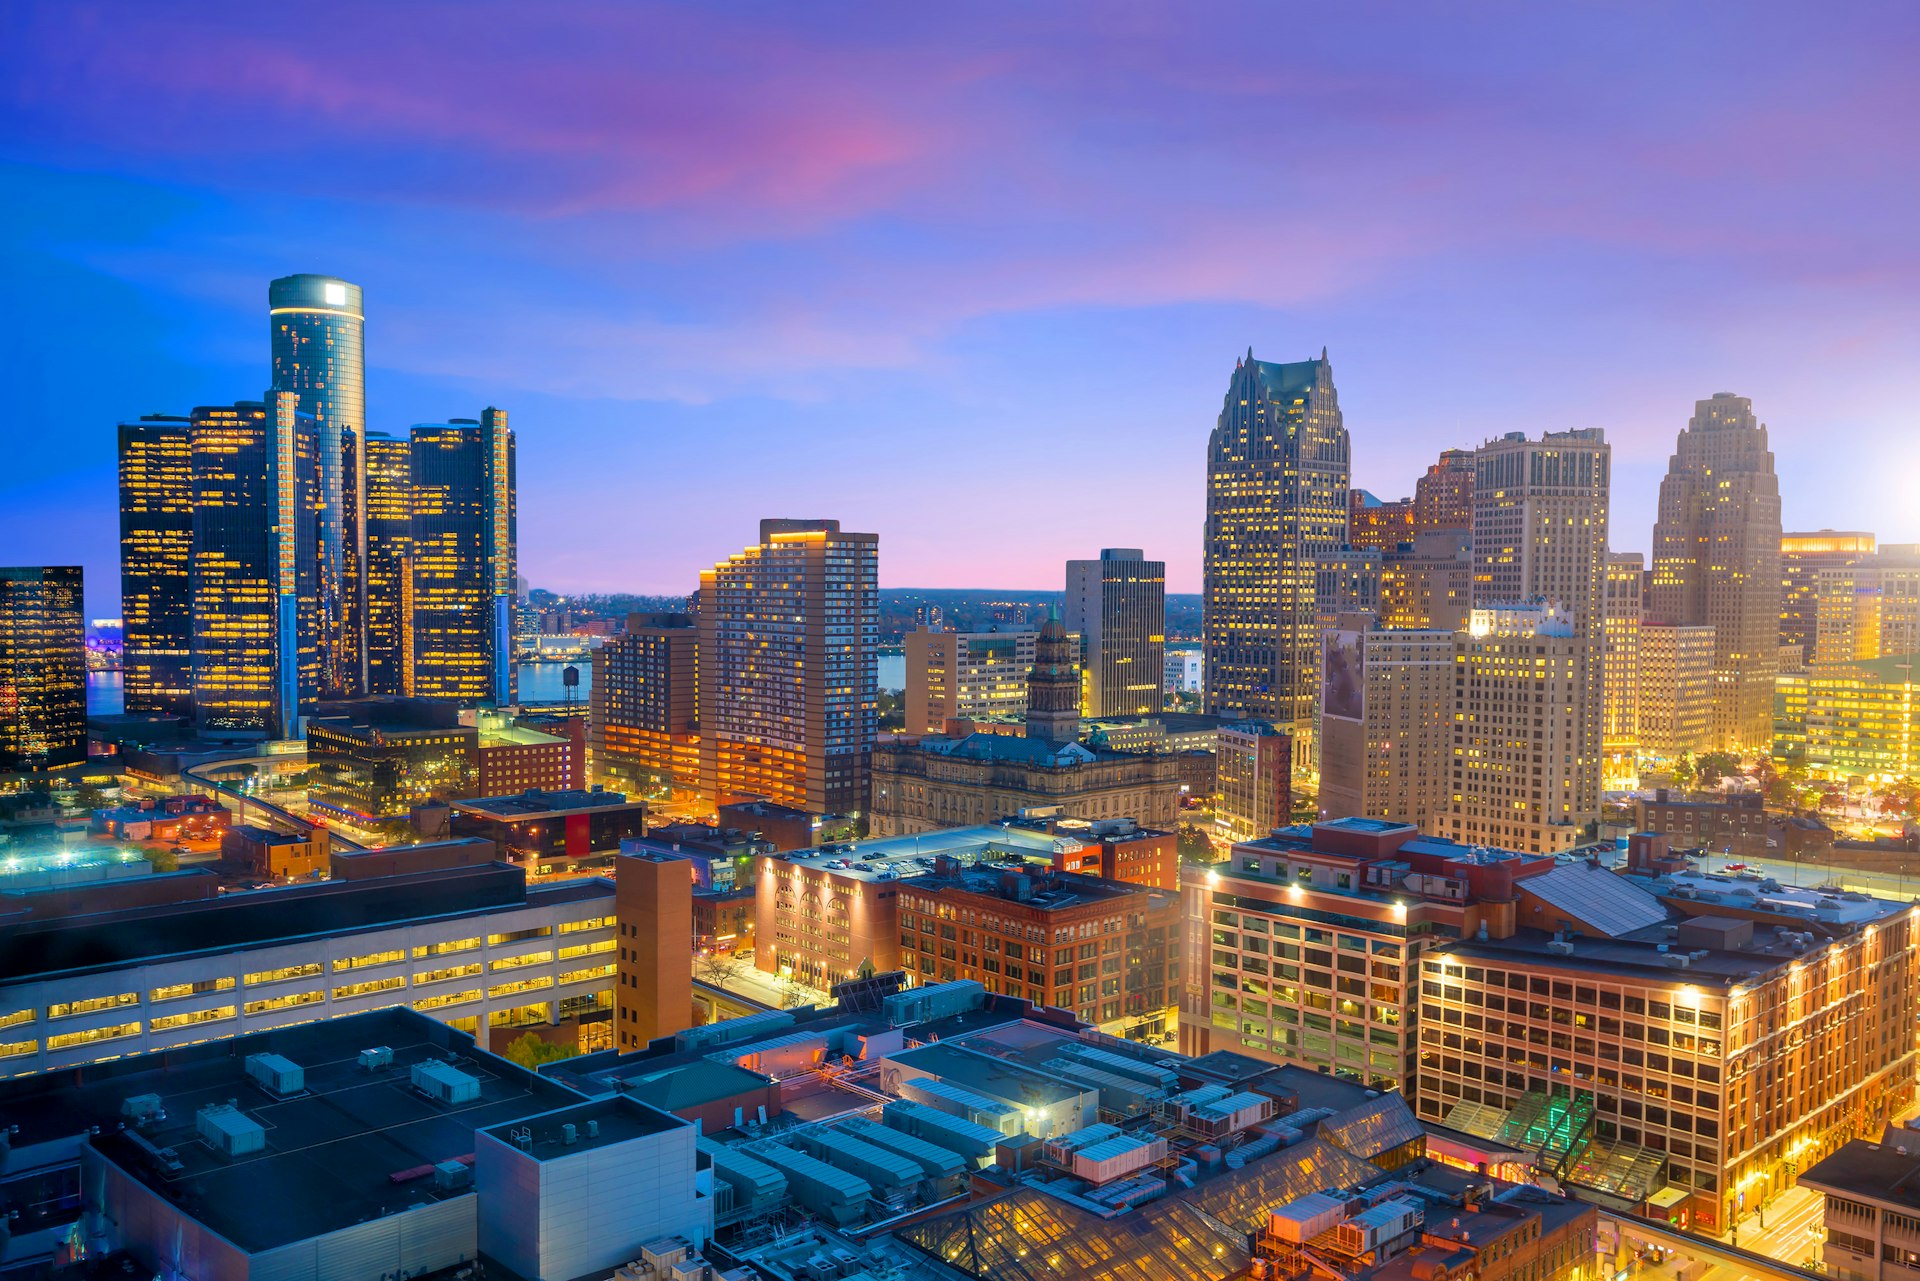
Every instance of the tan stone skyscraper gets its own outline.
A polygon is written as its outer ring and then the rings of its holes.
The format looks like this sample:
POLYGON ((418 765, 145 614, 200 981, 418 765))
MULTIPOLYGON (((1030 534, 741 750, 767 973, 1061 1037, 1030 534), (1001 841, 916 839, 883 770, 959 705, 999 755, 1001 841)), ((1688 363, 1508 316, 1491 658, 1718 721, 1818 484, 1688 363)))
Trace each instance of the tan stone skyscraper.
POLYGON ((1582 824, 1598 814, 1601 786, 1604 599, 1612 454, 1600 428, 1545 433, 1537 440, 1512 432, 1477 449, 1472 532, 1473 577, 1472 602, 1475 612, 1543 603, 1557 607, 1555 629, 1564 621, 1574 642, 1573 761, 1569 798, 1553 801, 1557 821, 1576 816, 1582 824))
POLYGON ((1778 663, 1781 525, 1779 489, 1765 426, 1757 421, 1748 398, 1721 392, 1696 404, 1695 415, 1679 436, 1660 494, 1646 607, 1647 619, 1682 626, 1712 626, 1715 630, 1711 742, 1717 748, 1764 751, 1771 743, 1773 689, 1778 663))

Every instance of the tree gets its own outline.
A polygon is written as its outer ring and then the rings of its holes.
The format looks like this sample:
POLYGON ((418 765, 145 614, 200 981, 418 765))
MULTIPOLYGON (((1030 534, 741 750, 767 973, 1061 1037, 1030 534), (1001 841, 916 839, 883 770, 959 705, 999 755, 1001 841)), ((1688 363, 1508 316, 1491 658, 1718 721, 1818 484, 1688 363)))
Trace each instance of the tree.
POLYGON ((698 966, 701 977, 708 982, 717 986, 725 986, 727 980, 734 976, 741 967, 741 960, 728 951, 708 951, 701 956, 698 966))
POLYGON ((1211 840, 1204 830, 1196 825, 1188 824, 1180 827, 1177 834, 1177 854, 1180 862, 1210 863, 1216 860, 1211 840))
POLYGON ((155 873, 175 872, 179 867, 179 858, 169 847, 156 845, 149 845, 140 849, 140 853, 151 865, 155 873))
POLYGON ((548 1041, 533 1032, 529 1032, 507 1044, 502 1056, 528 1070, 537 1070, 541 1065, 575 1057, 578 1050, 548 1041))
POLYGON ((1696 780, 1696 768, 1691 753, 1683 751, 1670 768, 1675 785, 1682 790, 1692 789, 1696 780))
POLYGON ((1715 786, 1726 776, 1739 772, 1741 763, 1735 754, 1723 751, 1703 753, 1696 763, 1697 772, 1700 786, 1710 788, 1715 786))
POLYGON ((104 807, 107 802, 105 792, 99 786, 89 783, 82 783, 75 789, 74 804, 77 809, 89 812, 104 807))

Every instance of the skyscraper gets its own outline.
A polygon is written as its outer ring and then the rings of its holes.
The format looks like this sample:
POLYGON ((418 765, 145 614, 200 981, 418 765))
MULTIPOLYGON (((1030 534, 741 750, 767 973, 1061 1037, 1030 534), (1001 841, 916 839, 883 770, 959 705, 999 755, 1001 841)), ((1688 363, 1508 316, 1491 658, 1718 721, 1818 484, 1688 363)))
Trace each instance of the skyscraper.
POLYGON ((1474 610, 1536 604, 1556 607, 1555 629, 1566 626, 1575 645, 1573 798, 1565 806, 1556 798, 1553 811, 1564 815, 1598 815, 1601 770, 1605 558, 1607 553, 1611 450, 1599 428, 1545 433, 1538 441, 1513 432, 1477 449, 1472 533, 1474 610))
POLYGON ((411 453, 412 662, 406 669, 412 696, 505 706, 515 702, 518 678, 512 655, 514 588, 517 571, 517 487, 515 442, 504 410, 487 408, 479 420, 463 419, 412 428, 411 453))
POLYGON ((1781 543, 1781 575, 1780 646, 1798 648, 1801 663, 1813 661, 1817 634, 1817 607, 1821 572, 1827 568, 1843 568, 1876 553, 1876 537, 1872 532, 1822 530, 1815 532, 1783 533, 1781 543))
POLYGON ((693 616, 673 613, 647 614, 629 614, 625 632, 602 647, 594 657, 589 726, 592 782, 619 791, 642 794, 667 786, 677 797, 697 792, 699 785, 699 743, 697 729, 697 632, 693 616))
POLYGON ((1350 546, 1386 551, 1412 541, 1415 533, 1415 503, 1413 499, 1383 500, 1365 489, 1351 489, 1350 494, 1347 541, 1350 546))
POLYGON ((1641 624, 1637 718, 1639 749, 1642 756, 1667 764, 1684 753, 1704 752, 1711 745, 1713 696, 1712 667, 1715 644, 1713 629, 1706 625, 1678 625, 1648 620, 1641 624))
POLYGON ((1161 712, 1164 698, 1165 562, 1146 561, 1140 549, 1103 549, 1098 559, 1068 561, 1063 624, 1068 632, 1080 635, 1086 669, 1084 711, 1088 717, 1137 717, 1161 712))
POLYGON ((1644 570, 1644 557, 1638 552, 1612 552, 1608 554, 1604 594, 1603 679, 1603 781, 1607 787, 1633 788, 1637 783, 1640 647, 1644 570))
POLYGON ((1770 749, 1774 685, 1779 645, 1781 515, 1779 492, 1765 426, 1759 423, 1747 398, 1721 393, 1697 403, 1691 422, 1680 433, 1661 487, 1646 605, 1647 617, 1682 626, 1711 625, 1715 630, 1711 739, 1714 747, 1750 752, 1770 749))
POLYGON ((815 813, 865 813, 878 712, 874 656, 878 633, 877 534, 843 532, 837 520, 763 519, 759 542, 702 573, 698 614, 699 710, 702 792, 716 802, 752 795, 815 813))
POLYGON ((947 720, 1023 716, 1026 709, 1028 676, 1035 663, 1037 634, 1030 628, 963 632, 917 628, 904 636, 906 732, 913 734, 945 732, 947 720))
POLYGON ((1320 661, 1320 632, 1316 616, 1316 574, 1321 554, 1339 551, 1345 542, 1350 483, 1349 446, 1325 350, 1318 360, 1280 364, 1247 358, 1237 363, 1209 444, 1207 512, 1204 533, 1203 629, 1208 712, 1267 720, 1298 738, 1311 732, 1320 661))
POLYGON ((320 688, 327 695, 354 695, 366 690, 366 432, 362 290, 359 286, 328 276, 300 274, 272 280, 269 290, 273 390, 294 392, 299 411, 312 417, 317 438, 318 475, 309 507, 314 525, 314 593, 320 688))
POLYGON ((1582 748, 1581 736, 1597 726, 1597 714, 1585 705, 1597 698, 1598 665, 1592 662, 1593 644, 1577 633, 1572 619, 1557 607, 1536 605, 1520 608, 1474 608, 1468 631, 1455 634, 1455 685, 1451 722, 1451 802, 1438 820, 1439 834, 1465 844, 1491 845, 1529 853, 1554 853, 1576 846, 1599 816, 1598 762, 1582 748))
POLYGON ((1416 535, 1447 531, 1467 531, 1471 530, 1475 482, 1475 451, 1463 449, 1445 450, 1416 482, 1413 519, 1416 535))
POLYGON ((185 417, 150 415, 118 427, 118 445, 124 710, 135 715, 192 715, 192 694, 189 578, 193 531, 192 475, 189 420, 185 417))
POLYGON ((413 590, 412 575, 412 534, 413 500, 411 439, 371 433, 367 438, 366 617, 369 694, 397 695, 405 692, 412 663, 413 590))
POLYGON ((1322 696, 1319 818, 1365 817, 1415 825, 1432 834, 1450 794, 1449 759, 1454 708, 1455 638, 1454 628, 1380 627, 1369 614, 1348 615, 1326 638, 1325 685, 1322 696))
POLYGON ((78 566, 0 568, 0 771, 37 771, 84 763, 87 754, 85 642, 83 616, 83 574, 78 566))
POLYGON ((319 485, 316 431, 312 418, 298 412, 293 392, 269 392, 264 401, 195 408, 191 415, 190 436, 193 500, 190 600, 194 708, 199 724, 210 729, 260 732, 276 738, 294 738, 318 694, 319 616, 315 584, 314 522, 309 519, 319 485))

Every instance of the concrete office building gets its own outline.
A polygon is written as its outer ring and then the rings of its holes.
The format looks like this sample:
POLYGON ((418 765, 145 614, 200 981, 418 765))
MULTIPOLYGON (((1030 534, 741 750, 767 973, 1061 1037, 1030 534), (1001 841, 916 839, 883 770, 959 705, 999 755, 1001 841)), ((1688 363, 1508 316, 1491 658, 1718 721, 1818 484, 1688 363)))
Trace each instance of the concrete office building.
POLYGON ((1457 529, 1417 533, 1412 542, 1382 553, 1378 611, 1383 626, 1398 629, 1438 629, 1452 631, 1465 629, 1473 600, 1473 563, 1470 531, 1457 529))
POLYGON ((1920 546, 1888 544, 1871 555, 1859 556, 1846 565, 1820 567, 1815 576, 1815 635, 1808 663, 1843 663, 1920 652, 1920 546))
POLYGON ((1476 475, 1472 535, 1475 607, 1541 601, 1557 604, 1583 650, 1576 650, 1571 813, 1597 812, 1600 792, 1603 715, 1604 592, 1611 468, 1611 452, 1599 428, 1546 433, 1536 440, 1515 432, 1484 444, 1475 454, 1476 475))
POLYGON ((1349 442, 1327 358, 1284 364, 1255 360, 1250 353, 1237 363, 1209 443, 1207 512, 1203 546, 1205 710, 1210 713, 1267 720, 1281 730, 1310 737, 1321 653, 1314 580, 1319 557, 1345 545, 1349 494, 1349 442))
POLYGON ((1644 557, 1639 553, 1610 552, 1607 557, 1602 672, 1603 694, 1603 785, 1609 788, 1632 788, 1638 782, 1640 671, 1640 632, 1643 611, 1644 557))
POLYGON ((1321 820, 1357 816, 1411 825, 1432 833, 1449 800, 1455 679, 1455 634, 1452 630, 1387 628, 1364 615, 1343 620, 1342 628, 1329 634, 1321 717, 1321 782, 1317 805, 1321 820))
POLYGON ((1215 839, 1231 842, 1255 838, 1291 823, 1292 739, 1266 722, 1244 721, 1222 725, 1217 732, 1215 754, 1215 839))
POLYGON ((629 614, 625 632, 595 651, 589 705, 589 738, 593 783, 642 796, 664 790, 675 800, 698 794, 700 753, 697 723, 697 631, 691 614, 629 614))
POLYGON ((1146 560, 1140 548, 1102 549, 1097 560, 1072 560, 1067 563, 1063 625, 1080 639, 1084 680, 1081 713, 1088 717, 1151 715, 1161 710, 1164 702, 1165 562, 1146 560))
POLYGON ((711 1183, 696 1176, 695 1125, 627 1096, 591 1097, 486 1052, 460 1032, 408 1011, 388 1009, 296 1028, 218 1036, 209 1044, 7 1084, 0 1105, 20 1123, 8 1171, 17 1189, 91 1188, 89 1195, 38 1197, 16 1221, 9 1259, 53 1263, 66 1242, 84 1241, 89 1256, 125 1255, 140 1272, 232 1281, 322 1281, 326 1278, 445 1275, 480 1266, 536 1281, 605 1275, 668 1235, 703 1242, 712 1223, 711 1183))
POLYGON ((1508 608, 1475 608, 1469 630, 1456 635, 1449 802, 1438 823, 1441 834, 1466 844, 1484 844, 1536 854, 1568 850, 1590 837, 1599 817, 1597 763, 1583 753, 1582 734, 1593 725, 1584 704, 1598 699, 1588 682, 1594 673, 1591 641, 1577 634, 1573 621, 1555 604, 1508 608))
POLYGON ((944 733, 951 719, 1022 718, 1026 710, 1028 676, 1036 659, 1037 632, 1026 628, 969 632, 917 628, 903 637, 906 671, 904 697, 906 731, 911 734, 944 733))
POLYGON ((1848 663, 1814 664, 1801 673, 1780 677, 1780 710, 1774 755, 1785 763, 1802 762, 1810 769, 1833 776, 1863 775, 1908 778, 1920 776, 1920 684, 1915 680, 1916 655, 1905 655, 1848 663))
POLYGON ((128 715, 191 716, 192 693, 189 579, 193 540, 193 516, 190 420, 179 416, 151 415, 118 426, 118 449, 124 710, 128 715))
POLYGON ((1201 693, 1204 682, 1204 660, 1202 652, 1196 648, 1170 648, 1165 651, 1165 688, 1170 692, 1201 693))
POLYGON ((452 800, 450 826, 453 834, 494 840, 503 857, 526 865, 531 876, 569 874, 608 863, 626 839, 645 835, 646 803, 612 792, 568 789, 545 791, 531 789, 509 795, 452 800))
POLYGON ((1714 748, 1737 751, 1765 750, 1771 741, 1773 683, 1778 657, 1782 538, 1779 488, 1765 426, 1758 421, 1747 398, 1720 393, 1697 403, 1694 415, 1679 437, 1661 488, 1645 604, 1648 618, 1680 626, 1712 626, 1715 635, 1711 739, 1714 748))
POLYGON ((0 942, 6 978, 0 981, 0 1078, 54 1072, 125 1055, 172 1049, 219 1036, 287 1026, 402 1003, 476 1035, 507 1037, 536 1024, 588 1045, 610 1039, 615 947, 613 884, 600 878, 529 887, 520 869, 488 864, 362 880, 338 880, 225 895, 215 899, 16 924, 0 942))
POLYGON ((698 641, 701 792, 717 804, 750 795, 818 813, 861 813, 867 809, 877 714, 874 654, 878 634, 877 535, 841 531, 839 521, 769 519, 760 523, 760 541, 701 574, 698 641))
POLYGON ((0 772, 51 770, 84 763, 87 759, 86 690, 83 572, 79 566, 0 567, 0 772))
POLYGON ((1646 621, 1639 628, 1640 651, 1637 720, 1639 751, 1643 758, 1667 763, 1684 754, 1709 751, 1712 741, 1712 668, 1714 640, 1710 627, 1680 626, 1646 621))
POLYGON ((350 697, 366 692, 366 538, 367 478, 363 291, 359 286, 331 277, 302 273, 273 280, 269 285, 272 391, 292 393, 296 411, 311 422, 314 440, 312 583, 317 691, 323 697, 350 697))
POLYGON ((1883 1135, 1849 1141, 1799 1175, 1798 1185, 1822 1193, 1821 1260, 1825 1273, 1842 1281, 1904 1281, 1907 1273, 1920 1268, 1920 1182, 1920 1132, 1903 1126, 1888 1126, 1883 1135))
POLYGON ((1845 567, 1860 559, 1873 556, 1877 549, 1876 536, 1870 532, 1822 530, 1810 532, 1791 532, 1782 534, 1780 559, 1781 569, 1780 644, 1783 649, 1797 649, 1805 662, 1814 660, 1819 574, 1823 569, 1845 567))

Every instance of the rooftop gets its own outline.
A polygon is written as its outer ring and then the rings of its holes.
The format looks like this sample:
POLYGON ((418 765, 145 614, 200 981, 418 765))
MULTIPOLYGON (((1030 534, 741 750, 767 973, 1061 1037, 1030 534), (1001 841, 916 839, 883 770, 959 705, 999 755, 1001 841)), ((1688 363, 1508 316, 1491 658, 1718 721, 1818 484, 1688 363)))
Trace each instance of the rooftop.
POLYGON ((469 918, 493 913, 613 897, 613 883, 600 877, 528 886, 523 869, 495 864, 356 880, 336 880, 228 894, 216 899, 126 909, 80 917, 23 923, 0 932, 0 987, 83 971, 112 969, 165 958, 282 945, 305 938, 319 938, 444 917, 469 918))
POLYGON ((560 1108, 529 1118, 506 1121, 484 1129, 490 1137, 531 1154, 537 1160, 544 1161, 689 1125, 663 1110, 643 1101, 616 1095, 560 1108), (525 1142, 515 1143, 516 1134, 523 1136, 525 1142), (571 1137, 564 1127, 573 1126, 571 1137))
POLYGON ((577 789, 552 790, 530 789, 508 796, 451 800, 450 807, 455 810, 507 821, 531 820, 584 811, 644 807, 644 801, 630 801, 623 793, 577 789))
POLYGON ((865 881, 902 879, 934 872, 936 858, 950 858, 962 864, 1051 862, 1056 852, 1071 852, 1085 844, 1070 836, 1054 834, 1010 822, 902 836, 862 840, 780 853, 777 857, 827 868, 851 878, 865 881))
POLYGON ((1867 1200, 1920 1209, 1920 1132, 1890 1127, 1881 1143, 1852 1140, 1798 1176, 1801 1182, 1823 1190, 1856 1196, 1867 1200))
POLYGON ((1636 877, 1623 878, 1642 884, 1647 891, 1661 896, 1695 900, 1741 910, 1805 918, 1810 923, 1844 927, 1870 924, 1913 909, 1914 903, 1876 897, 1835 886, 1802 887, 1783 884, 1774 878, 1751 873, 1727 874, 1680 872, 1653 878, 1636 877))
POLYGON ((394 1008, 20 1080, 0 1088, 0 1105, 23 1124, 17 1143, 43 1141, 100 1127, 93 1145, 131 1176, 243 1249, 256 1253, 469 1191, 436 1189, 431 1166, 472 1155, 475 1129, 524 1120, 579 1101, 571 1090, 474 1048, 470 1038, 423 1015, 394 1008), (215 1151, 196 1132, 200 1109, 230 1103, 265 1131, 264 1148, 231 1158, 215 1151), (446 1058, 479 1082, 479 1098, 466 1104, 442 1105, 409 1087, 412 1064, 446 1058), (284 1099, 268 1093, 247 1075, 244 1058, 263 1051, 282 1055, 305 1070, 304 1090, 284 1099), (122 1119, 122 1102, 143 1093, 159 1095, 165 1117, 130 1131, 122 1119), (359 1049, 379 1046, 392 1050, 392 1065, 370 1070, 358 1063, 359 1049))
POLYGON ((1035 738, 1003 734, 973 733, 960 738, 933 736, 922 738, 915 746, 919 751, 963 759, 1027 764, 1036 767, 1072 768, 1104 758, 1116 758, 1127 754, 1105 751, 1097 751, 1077 742, 1061 744, 1035 738))
POLYGON ((887 1056, 894 1062, 913 1067, 988 1097, 1041 1108, 1065 1102, 1085 1093, 1087 1088, 1042 1071, 1014 1056, 1000 1057, 942 1042, 923 1045, 887 1056))

